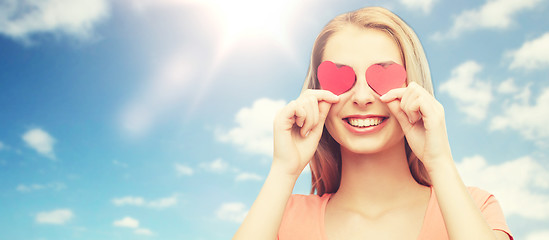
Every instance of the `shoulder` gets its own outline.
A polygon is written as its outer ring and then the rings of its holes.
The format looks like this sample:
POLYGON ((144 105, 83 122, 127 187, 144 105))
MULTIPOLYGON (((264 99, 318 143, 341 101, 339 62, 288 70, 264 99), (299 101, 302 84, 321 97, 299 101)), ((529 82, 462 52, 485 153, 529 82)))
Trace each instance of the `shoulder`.
MULTIPOLYGON (((490 227, 494 230, 499 230, 508 234, 512 240, 513 238, 507 225, 501 208, 494 195, 484 190, 477 187, 467 187, 470 196, 473 201, 490 227)), ((426 221, 424 224, 422 232, 423 239, 448 239, 442 237, 447 235, 446 228, 442 214, 435 195, 432 195, 431 202, 425 217, 426 221)))
POLYGON ((471 196, 483 197, 487 197, 492 196, 490 193, 480 188, 473 186, 468 186, 467 188, 471 196))
POLYGON ((507 224, 505 220, 505 216, 499 203, 495 196, 488 192, 479 188, 475 187, 468 187, 469 192, 473 200, 481 212, 481 213, 486 221, 491 227, 493 230, 497 230, 505 232, 511 239, 514 239, 507 224))
POLYGON ((279 230, 279 239, 316 239, 311 237, 316 236, 320 236, 325 206, 330 196, 328 193, 322 196, 294 194, 289 198, 279 230))
POLYGON ((469 186, 467 188, 471 197, 478 207, 482 210, 483 206, 492 202, 492 201, 496 201, 494 195, 484 190, 477 187, 469 186))
POLYGON ((321 196, 315 195, 310 194, 312 195, 292 194, 288 201, 288 206, 298 205, 301 207, 316 207, 322 204, 323 200, 325 200, 325 198, 329 196, 328 194, 321 196))
POLYGON ((323 195, 322 197, 317 195, 309 195, 293 194, 288 201, 284 214, 284 215, 293 218, 291 219, 300 218, 304 218, 319 217, 318 215, 320 214, 324 203, 326 202, 330 195, 323 195))

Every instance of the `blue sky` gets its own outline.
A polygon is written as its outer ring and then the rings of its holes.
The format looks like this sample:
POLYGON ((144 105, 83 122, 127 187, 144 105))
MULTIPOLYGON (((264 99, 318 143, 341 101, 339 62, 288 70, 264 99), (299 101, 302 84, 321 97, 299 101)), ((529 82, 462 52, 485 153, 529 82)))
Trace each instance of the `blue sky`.
MULTIPOLYGON (((231 237, 254 200, 269 169, 272 149, 272 118, 276 110, 298 96, 306 71, 313 41, 322 27, 336 15, 366 6, 381 5, 395 12, 413 27, 422 42, 429 60, 437 98, 445 107, 447 126, 455 160, 466 184, 481 187, 496 195, 502 205, 511 229, 517 239, 534 240, 549 239, 549 115, 549 29, 547 19, 549 2, 544 0, 447 1, 435 0, 350 1, 152 0, 2 0, 0 4, 0 188, 0 240, 91 239, 227 239, 231 237)), ((295 193, 308 193, 310 173, 305 170, 295 189, 295 193)))

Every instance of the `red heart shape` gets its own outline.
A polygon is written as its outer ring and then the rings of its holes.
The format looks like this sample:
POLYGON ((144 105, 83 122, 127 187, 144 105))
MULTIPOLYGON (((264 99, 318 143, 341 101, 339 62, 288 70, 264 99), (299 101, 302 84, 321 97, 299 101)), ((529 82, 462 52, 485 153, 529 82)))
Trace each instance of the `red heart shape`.
POLYGON ((351 67, 347 66, 343 66, 339 68, 331 61, 324 61, 318 66, 317 73, 317 77, 322 89, 328 90, 337 95, 339 95, 351 89, 355 83, 356 77, 354 71, 351 67))
POLYGON ((396 88, 400 88, 406 81, 406 72, 403 66, 395 63, 385 67, 379 64, 375 64, 369 67, 366 72, 366 79, 369 85, 374 91, 380 95, 386 94, 389 90, 396 88))

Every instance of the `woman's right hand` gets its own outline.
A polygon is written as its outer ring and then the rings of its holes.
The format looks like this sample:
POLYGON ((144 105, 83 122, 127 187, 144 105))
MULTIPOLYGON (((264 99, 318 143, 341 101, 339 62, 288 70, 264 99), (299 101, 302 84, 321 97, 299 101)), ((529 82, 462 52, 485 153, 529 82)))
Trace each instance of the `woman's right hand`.
POLYGON ((274 149, 272 170, 282 171, 282 173, 297 177, 301 174, 302 171, 312 158, 317 148, 324 126, 325 120, 332 104, 339 102, 339 96, 325 90, 319 90, 309 89, 301 93, 298 99, 292 101, 281 110, 274 119, 274 149))

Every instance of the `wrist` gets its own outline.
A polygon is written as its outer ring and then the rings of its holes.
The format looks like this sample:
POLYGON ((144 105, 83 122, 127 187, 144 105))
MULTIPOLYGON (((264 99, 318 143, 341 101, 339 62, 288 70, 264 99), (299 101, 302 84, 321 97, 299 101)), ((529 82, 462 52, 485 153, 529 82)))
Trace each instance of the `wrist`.
POLYGON ((442 159, 439 159, 431 161, 428 165, 426 163, 425 167, 429 175, 429 176, 433 182, 434 183, 441 179, 457 176, 459 176, 455 163, 454 163, 452 158, 446 158, 442 159))
POLYGON ((267 180, 268 179, 280 185, 287 185, 291 187, 292 189, 296 182, 299 175, 289 174, 283 171, 278 170, 274 169, 271 169, 271 170, 267 176, 267 180))
POLYGON ((271 166, 269 174, 278 175, 276 176, 293 179, 297 180, 297 179, 301 174, 305 166, 301 166, 301 165, 298 160, 299 159, 282 159, 274 158, 272 163, 271 166))
POLYGON ((449 151, 441 151, 436 154, 424 155, 423 157, 425 158, 420 159, 428 173, 430 174, 433 172, 448 170, 449 167, 455 166, 451 152, 451 151, 447 150, 449 151))

